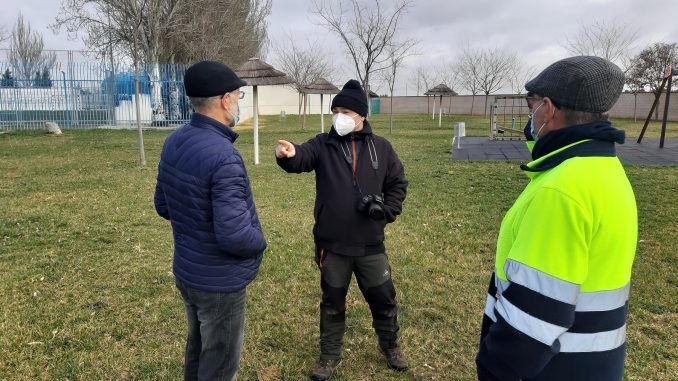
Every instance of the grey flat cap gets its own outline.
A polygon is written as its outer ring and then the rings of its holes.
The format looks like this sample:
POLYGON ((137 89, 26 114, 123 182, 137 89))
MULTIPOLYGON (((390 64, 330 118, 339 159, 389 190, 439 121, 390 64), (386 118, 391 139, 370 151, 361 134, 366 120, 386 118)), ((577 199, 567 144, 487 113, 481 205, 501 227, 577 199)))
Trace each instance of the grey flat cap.
POLYGON ((543 97, 548 97, 556 104, 575 111, 594 112, 607 112, 612 108, 620 96, 625 82, 624 75, 618 66, 603 58, 592 56, 576 56, 557 61, 548 67, 525 85, 526 90, 543 97))

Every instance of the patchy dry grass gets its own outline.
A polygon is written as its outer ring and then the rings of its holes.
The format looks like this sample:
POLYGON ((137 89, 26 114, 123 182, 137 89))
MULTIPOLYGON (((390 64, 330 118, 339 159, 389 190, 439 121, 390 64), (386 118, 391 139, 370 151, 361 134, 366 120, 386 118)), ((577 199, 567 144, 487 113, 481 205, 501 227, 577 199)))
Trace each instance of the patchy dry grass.
MULTIPOLYGON (((153 213, 152 198, 158 155, 167 132, 145 132, 149 167, 138 168, 134 131, 67 131, 63 137, 49 137, 37 132, 0 134, 0 333, 0 380, 147 380, 180 378, 185 328, 182 303, 171 274, 172 239, 169 225, 153 213)), ((387 244, 401 307, 402 345, 413 367, 405 375, 388 371, 377 350, 368 308, 354 285, 350 290, 345 359, 336 380, 474 380, 474 359, 486 285, 491 270, 497 232, 502 216, 527 182, 516 163, 450 162, 449 153, 451 132, 423 116, 398 116, 393 135, 387 133, 386 115, 373 118, 377 132, 390 138, 404 163, 411 184, 403 216, 387 229, 387 244)), ((300 131, 296 118, 264 117, 262 121, 261 140, 262 165, 252 166, 251 126, 238 127, 242 134, 237 143, 248 163, 257 205, 269 244, 259 276, 249 289, 245 348, 239 380, 305 380, 318 355, 318 331, 319 275, 313 263, 311 234, 314 174, 287 175, 275 165, 272 152, 277 137, 302 142, 316 133, 300 131)), ((634 272, 629 329, 628 380, 678 380, 676 270, 678 247, 678 168, 625 167, 637 194, 640 217, 640 240, 634 272)), ((460 116, 475 135, 485 135, 486 123, 483 118, 460 116)), ((629 121, 619 121, 632 137, 639 127, 629 121)), ((318 117, 309 118, 309 124, 319 131, 318 117)), ((669 136, 677 136, 675 123, 669 136)))

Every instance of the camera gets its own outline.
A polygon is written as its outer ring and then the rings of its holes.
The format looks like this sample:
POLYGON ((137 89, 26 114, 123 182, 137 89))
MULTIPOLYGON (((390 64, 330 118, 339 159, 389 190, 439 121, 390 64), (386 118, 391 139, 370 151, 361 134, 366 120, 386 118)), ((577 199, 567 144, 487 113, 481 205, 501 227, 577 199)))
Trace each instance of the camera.
POLYGON ((357 205, 357 209, 359 212, 368 216, 372 219, 378 221, 385 219, 385 213, 383 207, 383 199, 380 195, 370 194, 359 199, 357 205))

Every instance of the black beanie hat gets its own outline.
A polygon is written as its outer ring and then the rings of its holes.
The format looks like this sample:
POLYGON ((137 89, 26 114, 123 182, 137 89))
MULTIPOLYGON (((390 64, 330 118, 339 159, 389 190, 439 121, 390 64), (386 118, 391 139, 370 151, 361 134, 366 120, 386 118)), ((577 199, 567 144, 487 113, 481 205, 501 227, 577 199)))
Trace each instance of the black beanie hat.
POLYGON ((184 84, 187 96, 192 97, 209 97, 221 95, 247 85, 246 82, 241 79, 228 67, 220 62, 210 61, 202 61, 193 65, 186 70, 184 77, 184 84))
POLYGON ((334 98, 331 104, 331 109, 338 107, 343 107, 353 111, 362 116, 366 117, 368 113, 368 107, 367 100, 362 87, 357 80, 351 79, 346 83, 342 89, 334 98))

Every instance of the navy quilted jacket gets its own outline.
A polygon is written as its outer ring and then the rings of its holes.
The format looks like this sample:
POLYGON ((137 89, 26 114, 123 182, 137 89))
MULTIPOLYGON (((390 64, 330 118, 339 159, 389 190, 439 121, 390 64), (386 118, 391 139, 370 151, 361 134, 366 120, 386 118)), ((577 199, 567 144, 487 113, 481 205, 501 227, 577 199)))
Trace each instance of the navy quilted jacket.
POLYGON ((190 122, 169 135, 164 144, 159 165, 155 197, 155 207, 158 214, 171 222, 174 238, 174 253, 173 270, 176 278, 189 287, 209 292, 233 292, 243 288, 254 279, 258 270, 266 244, 256 211, 248 177, 241 155, 232 145, 238 135, 222 123, 195 112, 190 122))

